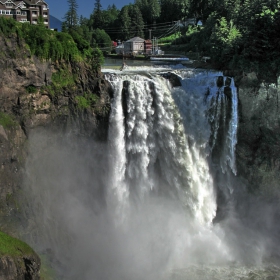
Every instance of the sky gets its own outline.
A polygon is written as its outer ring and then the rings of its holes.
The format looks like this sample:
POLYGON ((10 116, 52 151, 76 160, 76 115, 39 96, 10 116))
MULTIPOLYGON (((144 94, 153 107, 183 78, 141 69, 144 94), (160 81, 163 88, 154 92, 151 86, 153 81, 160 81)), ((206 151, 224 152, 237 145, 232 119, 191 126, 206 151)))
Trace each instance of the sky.
MULTIPOLYGON (((49 5, 50 13, 53 16, 60 20, 63 20, 63 18, 68 9, 68 4, 67 0, 46 0, 47 4, 49 5)), ((93 12, 94 8, 95 0, 76 0, 77 3, 79 8, 78 9, 78 15, 81 16, 81 15, 87 18, 89 18, 90 14, 93 12)), ((134 3, 134 0, 101 0, 101 4, 103 9, 107 9, 108 6, 114 4, 119 9, 120 9, 124 6, 129 4, 130 3, 134 3)))

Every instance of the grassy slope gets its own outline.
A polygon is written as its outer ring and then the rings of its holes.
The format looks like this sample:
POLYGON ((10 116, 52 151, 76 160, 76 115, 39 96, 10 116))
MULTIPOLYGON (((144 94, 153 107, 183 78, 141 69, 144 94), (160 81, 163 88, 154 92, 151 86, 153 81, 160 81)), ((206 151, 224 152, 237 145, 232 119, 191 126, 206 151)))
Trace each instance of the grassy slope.
POLYGON ((34 250, 28 245, 24 242, 10 236, 0 231, 0 257, 7 255, 14 257, 14 256, 18 256, 35 254, 34 250))

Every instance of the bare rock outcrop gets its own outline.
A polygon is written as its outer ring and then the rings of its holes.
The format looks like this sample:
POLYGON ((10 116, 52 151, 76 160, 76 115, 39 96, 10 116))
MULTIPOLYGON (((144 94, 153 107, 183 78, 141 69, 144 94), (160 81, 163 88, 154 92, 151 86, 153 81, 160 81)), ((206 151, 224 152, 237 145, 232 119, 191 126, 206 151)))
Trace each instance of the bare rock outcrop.
MULTIPOLYGON (((95 138, 100 141, 106 140, 110 106, 110 95, 112 91, 110 85, 103 78, 101 73, 95 70, 84 62, 59 62, 43 61, 31 55, 23 40, 19 39, 16 35, 12 35, 8 38, 0 35, 0 142, 0 229, 13 235, 18 236, 17 228, 20 218, 19 199, 20 201, 24 172, 24 164, 27 154, 26 144, 31 130, 41 126, 54 130, 64 131, 76 129, 76 133, 95 138), (85 107, 79 105, 79 99, 95 96, 94 102, 85 107), (61 80, 55 81, 54 76, 61 80)), ((38 273, 40 266, 40 259, 34 254, 15 257, 8 255, 0 256, 0 279, 39 279, 38 273)))
POLYGON ((238 81, 239 105, 239 119, 238 140, 236 153, 238 173, 245 181, 251 192, 255 192, 263 196, 274 198, 279 195, 280 167, 280 131, 279 102, 280 92, 279 83, 268 83, 259 80, 255 73, 243 75, 238 81))

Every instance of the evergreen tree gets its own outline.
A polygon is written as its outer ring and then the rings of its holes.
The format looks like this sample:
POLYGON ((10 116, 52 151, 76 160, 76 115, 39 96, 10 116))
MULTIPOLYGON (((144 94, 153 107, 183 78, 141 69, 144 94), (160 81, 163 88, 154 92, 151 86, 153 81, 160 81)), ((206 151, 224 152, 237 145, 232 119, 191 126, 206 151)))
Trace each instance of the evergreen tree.
POLYGON ((72 29, 75 29, 78 25, 78 15, 77 13, 78 5, 76 1, 77 0, 67 0, 69 7, 69 8, 64 17, 63 27, 63 31, 68 31, 72 29))
POLYGON ((129 13, 131 25, 131 31, 130 33, 132 37, 136 37, 137 36, 143 38, 144 36, 144 23, 141 11, 140 10, 137 5, 129 5, 129 13))
POLYGON ((109 5, 107 9, 107 10, 102 11, 103 18, 104 20, 103 29, 110 35, 112 39, 118 38, 119 37, 118 22, 118 16, 120 11, 118 10, 114 4, 111 6, 109 5))
POLYGON ((131 26, 131 19, 129 13, 129 6, 124 6, 121 10, 119 14, 118 21, 119 19, 119 24, 121 33, 119 37, 122 37, 119 39, 123 40, 126 40, 130 38, 131 34, 130 30, 131 26))
POLYGON ((163 22, 171 22, 177 20, 175 21, 182 19, 182 6, 180 2, 181 1, 173 0, 161 0, 161 11, 160 21, 163 22))
POLYGON ((159 17, 161 12, 161 8, 160 4, 158 0, 135 0, 135 5, 137 5, 140 10, 142 14, 143 19, 145 23, 150 24, 154 23, 159 17))
POLYGON ((103 29, 104 25, 104 20, 102 12, 102 7, 101 2, 100 0, 96 0, 94 6, 94 10, 90 17, 91 19, 92 29, 98 29, 96 28, 103 29))

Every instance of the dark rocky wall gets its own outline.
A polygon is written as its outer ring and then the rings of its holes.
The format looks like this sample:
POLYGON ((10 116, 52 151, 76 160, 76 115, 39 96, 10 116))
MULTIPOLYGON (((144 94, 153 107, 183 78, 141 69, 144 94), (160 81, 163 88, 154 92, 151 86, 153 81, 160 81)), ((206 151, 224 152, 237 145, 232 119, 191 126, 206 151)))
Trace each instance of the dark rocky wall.
POLYGON ((271 199, 279 197, 280 167, 280 117, 279 113, 280 99, 280 89, 277 84, 261 82, 253 72, 236 78, 238 87, 239 99, 239 118, 238 141, 236 151, 238 176, 242 178, 246 184, 249 191, 271 199))
MULTIPOLYGON (((101 73, 93 70, 90 66, 85 63, 64 62, 58 63, 52 63, 48 61, 42 61, 31 55, 25 44, 16 37, 5 38, 0 36, 0 165, 0 230, 19 238, 17 227, 20 217, 19 201, 21 194, 24 170, 24 164, 27 154, 27 143, 30 130, 40 127, 45 127, 52 130, 66 132, 67 130, 85 137, 92 137, 103 142, 107 137, 107 130, 110 105, 110 99, 111 89, 109 85, 102 77, 101 73), (60 88, 56 92, 50 91, 53 74, 61 69, 68 72, 74 79, 74 84, 60 88), (98 96, 98 100, 95 105, 88 108, 79 108, 75 96, 88 92, 98 96)), ((36 279, 38 278, 22 278, 23 273, 18 269, 19 261, 14 261, 7 256, 0 259, 0 275, 0 279, 36 279), (10 278, 6 278, 2 275, 1 271, 9 271, 10 278)), ((32 268, 32 259, 30 262, 32 268)))
POLYGON ((29 255, 18 257, 4 256, 0 257, 0 280, 39 280, 40 278, 39 274, 40 268, 40 261, 39 257, 35 254, 31 255, 29 255))

